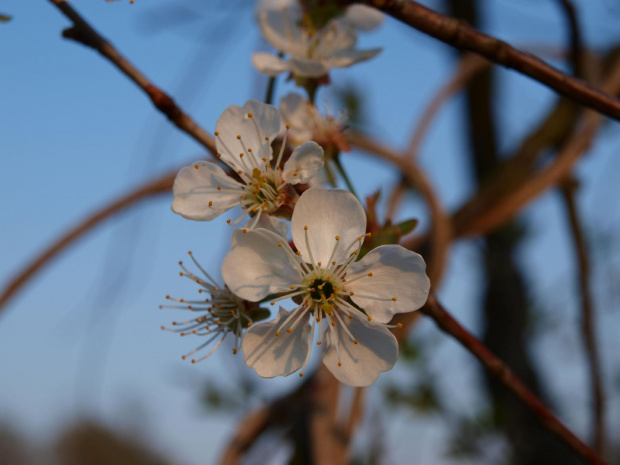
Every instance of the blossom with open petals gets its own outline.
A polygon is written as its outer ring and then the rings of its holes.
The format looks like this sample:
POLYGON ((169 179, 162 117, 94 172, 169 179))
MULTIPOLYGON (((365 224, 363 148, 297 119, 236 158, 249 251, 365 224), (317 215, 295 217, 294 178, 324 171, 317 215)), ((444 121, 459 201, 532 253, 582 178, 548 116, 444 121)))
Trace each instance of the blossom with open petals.
POLYGON ((398 355, 397 341, 386 325, 394 314, 413 311, 421 307, 426 301, 430 286, 423 259, 417 254, 397 245, 384 245, 372 250, 360 260, 356 261, 366 234, 366 215, 359 201, 348 191, 340 189, 329 190, 314 186, 300 196, 291 220, 292 236, 297 252, 293 251, 285 238, 267 229, 239 230, 234 232, 233 246, 223 262, 222 275, 230 290, 243 299, 256 302, 272 294, 279 294, 271 303, 291 297, 301 303, 290 312, 281 309, 276 320, 253 325, 247 333, 242 344, 246 363, 262 377, 285 376, 302 368, 301 376, 308 362, 313 339, 318 328, 318 345, 325 343, 323 362, 341 383, 353 386, 367 386, 376 380, 380 373, 392 369, 398 355), (311 316, 312 326, 307 323, 311 316))
POLYGON ((333 142, 342 150, 348 151, 348 146, 342 135, 342 131, 347 117, 342 112, 335 116, 333 114, 321 115, 313 104, 298 94, 294 93, 289 93, 280 100, 280 110, 284 121, 290 126, 289 135, 289 139, 294 142, 299 143, 309 140, 314 140, 322 143, 327 142, 333 142))
POLYGON ((331 20, 323 27, 317 30, 305 28, 302 24, 302 13, 300 5, 296 1, 286 0, 262 0, 257 10, 258 21, 264 38, 278 50, 289 56, 285 59, 266 53, 255 53, 252 58, 255 67, 264 74, 274 76, 286 70, 299 77, 318 78, 327 75, 330 69, 336 67, 347 67, 375 56, 381 49, 358 50, 354 48, 357 41, 354 22, 336 18, 331 20))
POLYGON ((190 271, 180 262, 181 269, 180 276, 189 278, 200 286, 197 292, 208 297, 197 299, 178 299, 167 295, 166 299, 176 302, 176 305, 161 305, 160 308, 170 308, 181 309, 193 314, 199 314, 186 321, 172 323, 173 329, 162 326, 162 330, 178 333, 182 336, 194 335, 206 337, 206 341, 190 352, 182 356, 184 360, 199 351, 213 344, 211 351, 197 359, 192 359, 192 364, 204 360, 217 350, 229 334, 234 335, 234 344, 233 353, 237 354, 245 330, 257 319, 266 318, 270 312, 259 308, 257 304, 243 300, 232 293, 227 287, 218 285, 189 252, 190 257, 204 276, 198 276, 190 271))
POLYGON ((281 162, 286 144, 286 130, 277 159, 273 161, 273 151, 271 145, 279 133, 282 123, 280 113, 276 107, 253 100, 248 100, 243 107, 232 105, 225 110, 218 120, 215 131, 217 156, 238 175, 239 181, 230 177, 216 164, 208 161, 200 161, 181 169, 174 182, 172 210, 186 218, 194 220, 211 220, 233 207, 240 206, 245 211, 236 221, 228 220, 229 224, 237 224, 247 213, 254 213, 257 222, 262 212, 273 213, 287 200, 285 185, 306 183, 323 167, 323 150, 316 142, 307 142, 295 148, 290 157, 281 168, 281 162))

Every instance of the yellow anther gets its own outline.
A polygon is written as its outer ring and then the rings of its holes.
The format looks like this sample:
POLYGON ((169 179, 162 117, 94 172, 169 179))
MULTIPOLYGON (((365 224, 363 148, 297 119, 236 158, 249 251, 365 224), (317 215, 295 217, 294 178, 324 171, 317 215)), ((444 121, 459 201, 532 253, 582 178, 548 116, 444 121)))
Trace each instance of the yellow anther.
POLYGON ((269 141, 269 137, 265 137, 265 139, 264 137, 265 141, 269 141))
POLYGON ((194 167, 195 169, 199 169, 199 165, 195 164, 197 165, 194 165, 194 167))
POLYGON ((347 316, 351 319, 353 319, 354 315, 352 314, 350 314, 347 316))
POLYGON ((352 292, 351 290, 349 294, 351 295, 349 296, 351 296, 355 295, 354 294, 353 290, 352 292))
POLYGON ((243 231, 244 234, 247 233, 248 229, 247 231, 247 228, 244 228, 243 231))
POLYGON ((335 236, 335 240, 339 241, 338 240, 341 238, 339 236, 335 236))
POLYGON ((278 247, 282 247, 283 246, 282 242, 279 242, 278 245, 278 247))
POLYGON ((371 234, 373 233, 370 232, 366 233, 367 238, 368 237, 371 237, 373 235, 371 234))
POLYGON ((232 220, 230 218, 229 220, 228 218, 227 223, 230 224, 232 220))
POLYGON ((318 263, 317 263, 319 267, 323 264, 319 261, 318 263))
POLYGON ((222 157, 221 153, 218 153, 216 154, 217 158, 221 158, 222 157))
POLYGON ((398 328, 402 328, 403 326, 403 324, 401 323, 397 323, 398 328))
POLYGON ((288 328, 290 329, 287 329, 287 331, 289 334, 292 333, 292 329, 288 328))
POLYGON ((252 326, 252 322, 248 322, 247 325, 247 327, 251 327, 252 326))
POLYGON ((294 177, 297 177, 298 175, 297 171, 296 173, 295 171, 293 174, 294 177))
POLYGON ((295 253, 299 256, 301 256, 301 253, 302 252, 298 251, 295 253))
POLYGON ((291 291, 293 289, 295 289, 295 285, 291 285, 290 287, 291 291))
POLYGON ((219 136, 219 131, 215 131, 214 135, 215 133, 215 136, 219 136))
POLYGON ((356 338, 354 341, 355 344, 358 344, 359 342, 356 338))
POLYGON ((239 174, 243 174, 243 171, 242 170, 238 170, 237 173, 239 174))
POLYGON ((237 353, 237 349, 233 348, 232 351, 232 352, 235 356, 237 353))
POLYGON ((288 123, 286 126, 287 131, 289 128, 290 130, 290 126, 288 123))
POLYGON ((372 317, 370 316, 368 316, 368 321, 372 321, 372 317))
POLYGON ((332 261, 332 265, 336 265, 336 262, 334 261, 332 261))
POLYGON ((276 331, 275 336, 279 336, 280 334, 280 332, 278 331, 276 331))
POLYGON ((304 227, 304 230, 308 230, 308 226, 306 224, 304 227))
POLYGON ((397 301, 397 297, 392 297, 393 302, 394 301, 397 301))
POLYGON ((299 373, 299 376, 302 377, 305 375, 303 373, 299 373))
POLYGON ((338 362, 338 366, 341 367, 342 366, 341 362, 338 362))
POLYGON ((241 135, 237 135, 236 138, 239 140, 241 140, 241 135))
POLYGON ((264 162, 268 161, 267 160, 267 158, 263 157, 262 160, 264 162))
POLYGON ((242 153, 239 154, 240 158, 243 158, 244 154, 242 153))
POLYGON ((371 273, 370 271, 368 274, 368 277, 372 277, 373 275, 372 271, 371 273))
POLYGON ((317 341, 317 345, 321 345, 322 343, 322 341, 317 341))
POLYGON ((270 305, 273 306, 275 305, 275 302, 271 302, 270 305))
POLYGON ((251 113, 249 113, 247 114, 248 118, 252 118, 253 116, 253 114, 251 113))

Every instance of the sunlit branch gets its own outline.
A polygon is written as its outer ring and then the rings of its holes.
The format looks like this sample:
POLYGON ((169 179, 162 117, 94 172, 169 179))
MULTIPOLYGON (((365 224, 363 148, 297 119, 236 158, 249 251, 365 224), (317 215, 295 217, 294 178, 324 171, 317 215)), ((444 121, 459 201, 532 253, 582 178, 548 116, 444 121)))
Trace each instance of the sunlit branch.
POLYGON ((456 321, 437 301, 432 294, 427 303, 420 311, 432 318, 439 328, 456 339, 483 364, 486 369, 492 374, 507 388, 540 420, 543 425, 559 439, 570 447, 590 464, 603 465, 608 463, 569 430, 511 370, 480 341, 456 321))
MULTIPOLYGON (((561 94, 614 119, 620 120, 620 100, 606 93, 604 89, 598 89, 551 66, 530 53, 519 51, 507 43, 475 30, 464 21, 438 13, 411 0, 361 0, 360 2, 376 8, 428 35, 456 48, 476 53, 495 63, 514 70, 535 80, 561 94)), ((348 0, 342 0, 343 4, 354 3, 348 0)))
POLYGON ((70 4, 63 0, 48 0, 54 5, 72 22, 73 26, 63 31, 63 37, 74 40, 96 50, 107 59, 136 84, 148 95, 155 107, 167 117, 176 126, 214 154, 216 150, 213 138, 176 104, 174 100, 163 91, 157 87, 131 63, 115 49, 115 47, 104 38, 81 17, 70 4))

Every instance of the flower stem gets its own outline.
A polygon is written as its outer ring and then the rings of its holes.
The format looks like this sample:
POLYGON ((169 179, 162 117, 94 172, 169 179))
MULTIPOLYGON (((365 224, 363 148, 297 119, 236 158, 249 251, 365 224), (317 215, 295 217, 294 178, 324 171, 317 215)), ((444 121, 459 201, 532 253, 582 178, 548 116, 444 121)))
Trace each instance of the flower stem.
POLYGON ((359 199, 359 197, 356 192, 346 172, 339 159, 339 155, 338 154, 332 158, 338 170, 345 182, 348 188, 351 192, 353 194, 359 199))

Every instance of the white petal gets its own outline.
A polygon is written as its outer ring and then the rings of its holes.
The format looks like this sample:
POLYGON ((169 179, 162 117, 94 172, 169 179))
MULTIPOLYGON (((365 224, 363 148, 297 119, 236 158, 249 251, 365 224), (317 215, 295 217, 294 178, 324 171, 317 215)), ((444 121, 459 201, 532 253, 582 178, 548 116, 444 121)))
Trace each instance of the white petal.
POLYGON ((305 361, 309 348, 307 343, 311 327, 308 323, 299 323, 291 333, 283 331, 277 337, 276 334, 279 324, 291 314, 280 307, 277 318, 273 321, 255 324, 246 333, 241 343, 246 365, 255 370, 258 375, 264 378, 272 378, 276 376, 286 376, 300 369, 305 361))
POLYGON ((288 54, 298 54, 301 43, 301 31, 300 26, 301 10, 299 5, 292 5, 284 8, 276 9, 258 9, 257 16, 263 37, 273 46, 278 50, 288 54))
POLYGON ((347 50, 343 50, 336 52, 330 56, 327 62, 329 68, 340 67, 347 67, 359 62, 367 60, 375 56, 383 49, 378 48, 377 49, 359 50, 351 49, 347 50))
POLYGON ((319 43, 314 49, 313 57, 328 57, 336 51, 352 49, 355 45, 357 40, 357 35, 353 27, 345 21, 335 20, 329 23, 319 34, 319 43))
POLYGON ((217 135, 216 140, 217 151, 221 154, 221 159, 235 170, 242 169, 240 154, 244 152, 244 147, 253 151, 246 155, 254 158, 256 164, 261 165, 261 158, 271 158, 271 144, 265 144, 265 137, 269 137, 269 142, 273 141, 280 129, 281 121, 279 110, 274 106, 265 104, 256 100, 248 100, 243 107, 232 105, 225 110, 217 121, 216 128, 217 135), (252 118, 247 116, 252 113, 252 118), (240 141, 237 137, 242 136, 240 141))
POLYGON ((305 99, 301 95, 290 92, 283 97, 280 101, 280 111, 285 122, 291 126, 291 131, 295 132, 295 137, 305 140, 310 140, 312 137, 312 128, 315 116, 312 104, 305 99))
POLYGON ((225 174, 223 170, 214 163, 206 161, 199 161, 180 170, 175 179, 173 186, 173 197, 172 210, 186 218, 194 220, 210 220, 218 216, 227 209, 232 208, 240 203, 240 196, 245 192, 242 185, 225 174), (208 206, 211 200, 213 206, 208 206), (223 189, 218 190, 218 186, 223 189))
POLYGON ((255 218, 249 220, 244 224, 244 228, 251 229, 266 229, 273 232, 279 236, 285 239, 287 238, 289 227, 288 229, 288 224, 282 221, 279 221, 267 214, 261 214, 257 222, 255 218))
POLYGON ((299 58, 292 56, 291 57, 288 62, 291 72, 299 76, 313 78, 318 78, 327 74, 330 68, 321 61, 311 59, 299 58))
POLYGON ((298 264, 292 256, 283 247, 279 247, 277 243, 285 243, 284 239, 271 231, 261 229, 244 232, 239 229, 233 233, 232 248, 225 257, 222 267, 222 275, 226 284, 233 293, 242 298, 253 302, 258 301, 270 294, 288 290, 291 285, 301 283, 302 278, 298 264))
POLYGON ((258 71, 271 77, 273 77, 282 72, 289 70, 289 64, 282 59, 274 55, 267 53, 254 53, 252 56, 253 65, 257 68, 258 71))
POLYGON ((358 30, 369 31, 379 26, 383 21, 383 14, 375 8, 357 4, 358 5, 352 5, 348 7, 344 18, 358 30))
MULTIPOLYGON (((339 236, 338 246, 341 254, 355 240, 366 233, 366 215, 362 206, 355 196, 348 191, 343 189, 326 190, 320 187, 313 187, 302 194, 295 207, 291 222, 291 228, 294 244, 301 253, 304 260, 310 262, 310 256, 306 243, 304 226, 308 226, 307 234, 311 253, 315 261, 326 265, 336 244, 335 236, 339 236)), ((356 250, 354 246, 350 251, 356 250)))
POLYGON ((335 377, 342 383, 350 386, 363 387, 372 384, 378 377, 380 373, 392 369, 398 357, 398 345, 395 337, 384 325, 372 324, 356 318, 351 319, 344 315, 343 320, 353 337, 359 341, 357 345, 344 330, 339 322, 334 326, 330 326, 326 332, 326 346, 323 356, 323 362, 335 377), (339 359, 338 353, 340 357, 341 366, 338 366, 339 359), (336 342, 339 347, 336 351, 336 342))
POLYGON ((356 281, 346 285, 346 290, 355 292, 352 298, 356 304, 365 310, 367 314, 379 322, 385 323, 389 322, 394 314, 414 311, 421 307, 426 302, 430 288, 430 282, 425 273, 426 264, 421 256, 399 245, 384 245, 372 250, 359 261, 350 266, 346 276, 347 281, 351 281, 357 277, 365 276, 356 281), (375 297, 385 300, 379 301, 361 296, 375 297), (371 277, 367 276, 369 272, 373 273, 371 277), (394 296, 397 300, 393 301, 394 296))
POLYGON ((323 148, 315 142, 310 141, 303 144, 295 149, 283 167, 282 177, 285 182, 292 184, 307 183, 323 166, 323 148))

